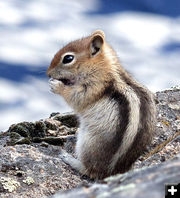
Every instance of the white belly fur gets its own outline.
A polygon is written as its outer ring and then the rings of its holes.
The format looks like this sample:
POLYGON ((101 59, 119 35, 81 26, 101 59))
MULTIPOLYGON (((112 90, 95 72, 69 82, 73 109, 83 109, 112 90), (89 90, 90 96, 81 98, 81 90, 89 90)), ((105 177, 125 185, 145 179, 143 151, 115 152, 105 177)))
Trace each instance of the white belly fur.
POLYGON ((89 149, 94 150, 93 152, 98 152, 98 139, 101 138, 105 139, 109 139, 109 140, 113 138, 113 133, 116 129, 116 127, 119 123, 118 106, 114 100, 110 100, 107 98, 105 98, 95 104, 84 113, 80 115, 79 114, 80 122, 80 126, 77 139, 76 149, 76 153, 79 160, 81 160, 81 156, 84 152, 88 152, 89 149))

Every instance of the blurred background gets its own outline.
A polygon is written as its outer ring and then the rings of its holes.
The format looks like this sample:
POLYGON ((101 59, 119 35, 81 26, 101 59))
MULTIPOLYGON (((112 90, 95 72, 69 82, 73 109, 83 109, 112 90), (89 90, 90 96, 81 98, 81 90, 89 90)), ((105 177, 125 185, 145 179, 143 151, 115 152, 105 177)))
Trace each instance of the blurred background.
POLYGON ((45 74, 47 68, 54 55, 62 46, 75 39, 88 35, 93 31, 97 29, 101 29, 105 32, 106 37, 109 42, 117 52, 123 66, 130 72, 141 82, 154 92, 180 84, 180 0, 174 0, 113 0, 30 0, 26 1, 22 0, 0 0, 0 116, 0 130, 6 130, 10 124, 25 121, 33 121, 48 117, 50 113, 72 111, 61 98, 49 92, 48 80, 45 74))

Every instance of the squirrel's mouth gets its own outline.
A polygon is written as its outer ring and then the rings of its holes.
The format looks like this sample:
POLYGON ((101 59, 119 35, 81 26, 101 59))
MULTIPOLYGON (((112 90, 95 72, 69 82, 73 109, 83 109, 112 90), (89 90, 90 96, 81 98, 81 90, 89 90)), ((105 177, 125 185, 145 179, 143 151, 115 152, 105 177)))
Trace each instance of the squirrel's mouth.
POLYGON ((73 78, 61 78, 57 79, 57 80, 61 81, 64 85, 69 86, 71 86, 75 84, 75 79, 73 78))

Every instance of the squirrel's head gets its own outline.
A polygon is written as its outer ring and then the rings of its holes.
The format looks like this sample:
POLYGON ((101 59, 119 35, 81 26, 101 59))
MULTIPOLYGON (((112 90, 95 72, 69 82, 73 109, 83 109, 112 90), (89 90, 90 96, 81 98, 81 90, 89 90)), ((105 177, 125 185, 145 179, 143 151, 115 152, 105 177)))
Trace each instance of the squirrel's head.
POLYGON ((70 86, 77 84, 81 85, 85 83, 85 82, 89 83, 88 80, 91 75, 92 79, 94 75, 94 79, 93 81, 100 76, 100 78, 103 78, 102 71, 106 69, 105 68, 107 64, 105 64, 107 60, 104 51, 104 49, 107 45, 105 41, 105 36, 103 31, 99 30, 93 32, 90 36, 71 42, 56 53, 47 71, 47 75, 52 78, 62 81, 65 85, 70 86), (99 75, 96 74, 98 73, 99 75))

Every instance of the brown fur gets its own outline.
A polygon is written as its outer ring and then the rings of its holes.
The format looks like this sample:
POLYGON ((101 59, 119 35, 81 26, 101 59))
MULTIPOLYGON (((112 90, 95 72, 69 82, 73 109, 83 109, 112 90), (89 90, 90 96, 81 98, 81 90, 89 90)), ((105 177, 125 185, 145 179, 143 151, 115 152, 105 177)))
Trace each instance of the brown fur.
POLYGON ((76 107, 72 106, 79 111, 80 111, 97 100, 103 91, 105 86, 111 79, 111 73, 110 69, 106 63, 105 64, 106 59, 103 53, 102 53, 97 56, 92 58, 90 55, 90 43, 94 35, 87 37, 70 43, 59 51, 57 53, 54 57, 47 71, 47 75, 51 76, 56 79, 59 75, 59 71, 62 66, 60 63, 62 55, 67 52, 73 52, 78 55, 76 64, 73 65, 73 67, 66 68, 66 70, 71 72, 72 75, 74 75, 78 82, 79 86, 65 87, 61 90, 61 94, 71 106, 75 102, 74 95, 70 95, 72 94, 74 88, 77 88, 75 96, 77 101, 78 97, 79 99, 76 104, 76 107), (85 92, 88 86, 88 93, 85 92), (83 99, 82 97, 83 94, 83 99))
MULTIPOLYGON (((146 147, 151 141, 154 134, 155 116, 155 106, 152 94, 143 86, 134 80, 124 69, 120 64, 115 51, 106 43, 103 31, 97 31, 87 37, 70 43, 59 51, 54 57, 48 70, 47 74, 54 79, 60 80, 51 85, 54 92, 59 94, 64 97, 67 102, 75 111, 87 126, 85 129, 80 125, 81 130, 90 129, 85 132, 83 140, 80 135, 77 144, 82 150, 78 150, 80 159, 85 169, 79 171, 94 178, 103 178, 110 175, 129 170, 136 159, 145 151, 146 147), (73 53, 75 58, 69 65, 64 65, 62 62, 65 53, 73 53), (61 82, 62 78, 70 79, 73 83, 69 87, 61 82), (109 101, 107 108, 113 108, 106 111, 105 107, 101 107, 102 101, 109 101), (84 147, 80 144, 84 140, 84 147), (132 129, 138 129, 135 131, 129 131, 132 129), (92 120, 95 115, 96 119, 92 120), (139 116, 137 120, 136 115, 139 116)), ((81 133, 83 137, 83 131, 81 133)))

